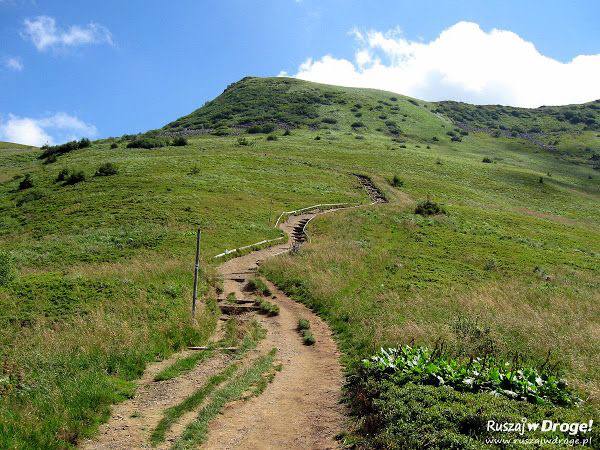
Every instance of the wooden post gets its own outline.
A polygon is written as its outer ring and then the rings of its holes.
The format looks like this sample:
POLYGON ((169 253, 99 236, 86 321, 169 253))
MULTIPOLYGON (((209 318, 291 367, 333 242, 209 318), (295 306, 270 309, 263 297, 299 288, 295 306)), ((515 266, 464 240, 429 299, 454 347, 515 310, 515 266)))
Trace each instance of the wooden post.
POLYGON ((199 264, 200 246, 201 232, 199 228, 197 231, 195 263, 194 270, 193 300, 192 303, 192 319, 195 320, 196 305, 197 301, 198 280, 199 264))

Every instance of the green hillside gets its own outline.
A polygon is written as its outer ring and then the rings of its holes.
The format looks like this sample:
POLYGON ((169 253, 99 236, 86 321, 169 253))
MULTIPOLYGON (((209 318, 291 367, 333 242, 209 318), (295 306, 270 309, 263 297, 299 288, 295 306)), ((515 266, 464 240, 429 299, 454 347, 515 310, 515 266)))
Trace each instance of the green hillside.
POLYGON ((353 412, 362 416, 345 440, 368 447, 407 448, 427 431, 431 448, 481 448, 482 417, 520 421, 522 416, 580 422, 597 417, 600 394, 599 320, 600 314, 600 148, 598 103, 530 110, 440 102, 430 103, 376 90, 335 87, 284 78, 245 78, 193 113, 149 133, 52 148, 0 151, 0 393, 0 448, 65 448, 93 434, 108 414, 110 405, 130 395, 146 364, 189 345, 203 345, 214 330, 218 314, 209 295, 195 325, 188 320, 196 226, 203 228, 201 291, 206 294, 214 283, 215 253, 281 235, 272 225, 280 212, 320 203, 370 203, 353 173, 367 174, 386 193, 390 203, 329 214, 310 222, 311 241, 296 254, 266 261, 262 272, 297 300, 307 303, 333 326, 352 382, 359 361, 387 345, 444 343, 450 356, 481 351, 480 341, 490 342, 493 355, 561 373, 585 401, 581 407, 541 405, 417 384, 372 386, 378 400, 366 414, 357 398, 348 399, 353 412), (425 217, 414 212, 416 204, 428 198, 442 206, 446 214, 425 217))

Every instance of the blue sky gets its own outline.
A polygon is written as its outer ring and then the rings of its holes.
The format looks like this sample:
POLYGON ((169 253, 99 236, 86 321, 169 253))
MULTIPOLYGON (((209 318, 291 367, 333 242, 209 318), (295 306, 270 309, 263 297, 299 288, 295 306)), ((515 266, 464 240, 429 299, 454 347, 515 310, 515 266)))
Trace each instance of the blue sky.
POLYGON ((481 103, 502 103, 529 106, 585 101, 600 97, 600 36, 597 20, 600 15, 600 1, 345 1, 341 0, 215 1, 86 1, 0 0, 0 140, 40 141, 44 139, 54 143, 88 134, 96 138, 144 131, 158 127, 193 110, 220 93, 230 83, 248 75, 273 76, 284 73, 306 79, 348 85, 379 87, 430 100, 450 98, 481 103), (505 70, 493 66, 498 59, 505 70))

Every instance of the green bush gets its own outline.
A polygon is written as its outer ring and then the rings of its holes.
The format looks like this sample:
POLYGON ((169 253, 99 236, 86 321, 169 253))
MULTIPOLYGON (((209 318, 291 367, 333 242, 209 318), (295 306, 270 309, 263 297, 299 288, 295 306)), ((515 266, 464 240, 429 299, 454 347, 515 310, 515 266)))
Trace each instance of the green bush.
POLYGON ((302 333, 302 338, 304 345, 309 345, 307 346, 314 345, 316 341, 316 340, 314 336, 310 330, 306 329, 301 331, 301 335, 302 333))
POLYGON ((58 174, 55 180, 57 182, 63 182, 67 179, 70 174, 71 173, 69 169, 65 168, 63 168, 58 174))
POLYGON ((114 142, 112 143, 111 143, 110 147, 111 149, 115 149, 118 148, 118 144, 114 142))
POLYGON ((83 171, 79 170, 77 171, 71 172, 65 180, 64 185, 73 185, 82 182, 86 180, 86 177, 83 171))
POLYGON ((39 158, 44 159, 52 157, 56 158, 56 156, 76 150, 86 148, 91 146, 91 142, 88 138, 83 138, 78 141, 71 141, 63 144, 52 146, 45 145, 41 147, 43 151, 39 158))
POLYGON ((4 286, 14 279, 15 275, 14 267, 13 263, 13 259, 9 253, 5 251, 0 251, 0 286, 4 286))
POLYGON ((445 214, 445 211, 440 205, 428 199, 418 203, 415 209, 415 214, 417 214, 425 216, 441 214, 445 214))
POLYGON ((262 125, 254 125, 248 128, 247 132, 251 134, 257 134, 259 133, 268 134, 274 131, 276 127, 272 124, 264 124, 262 125))
POLYGON ((184 146, 188 145, 188 142, 186 138, 181 136, 180 136, 173 139, 172 144, 174 146, 184 146))
POLYGON ((247 146, 249 145, 249 141, 244 137, 238 137, 237 142, 238 145, 243 146, 247 146))
POLYGON ((277 136, 273 134, 271 134, 267 136, 266 140, 269 141, 275 141, 277 140, 277 136))
POLYGON ((359 121, 356 121, 351 124, 352 129, 353 128, 360 128, 365 126, 363 122, 359 121))
POLYGON ((261 294, 265 296, 269 296, 272 295, 272 292, 264 282, 264 281, 259 278, 254 278, 249 280, 244 289, 249 292, 256 292, 261 294))
POLYGON ((298 327, 297 327, 299 331, 306 330, 310 328, 310 322, 306 319, 301 318, 298 322, 298 327))
POLYGON ((24 177, 20 182, 18 188, 18 190, 24 190, 33 187, 33 182, 32 177, 30 173, 26 173, 24 177))
POLYGON ((491 158, 487 157, 484 157, 482 161, 484 163, 491 163, 493 162, 491 158))
POLYGON ((274 316, 278 315, 280 310, 278 305, 274 304, 263 299, 257 299, 255 303, 259 308, 259 312, 268 316, 274 316))
POLYGON ((335 124, 337 123, 337 119, 333 118, 325 117, 327 118, 323 118, 322 121, 324 123, 331 124, 335 124))
POLYGON ((404 186, 404 182, 397 176, 399 175, 394 175, 394 176, 391 183, 392 186, 398 188, 404 186))
POLYGON ((115 164, 111 163, 112 162, 108 162, 103 164, 96 170, 95 175, 96 176, 108 176, 115 175, 118 173, 118 169, 115 164))

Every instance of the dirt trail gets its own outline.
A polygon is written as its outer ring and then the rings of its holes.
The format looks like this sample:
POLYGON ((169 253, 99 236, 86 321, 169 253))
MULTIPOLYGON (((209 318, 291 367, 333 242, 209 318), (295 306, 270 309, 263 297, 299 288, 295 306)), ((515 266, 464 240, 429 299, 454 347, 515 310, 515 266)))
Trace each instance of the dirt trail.
MULTIPOLYGON (((326 323, 304 306, 293 301, 271 283, 267 283, 273 294, 270 300, 280 306, 279 316, 261 318, 261 322, 267 331, 267 336, 260 344, 264 349, 277 348, 277 358, 282 364, 282 369, 262 395, 249 400, 230 404, 221 415, 209 426, 209 438, 202 448, 213 449, 325 449, 337 447, 335 437, 342 430, 344 418, 343 409, 339 402, 343 377, 336 344, 326 323), (308 318, 317 341, 314 346, 304 346, 296 329, 299 318, 308 318)), ((293 230, 316 214, 305 214, 292 217, 280 227, 292 238, 289 243, 278 245, 227 261, 219 269, 224 278, 224 293, 235 292, 237 299, 249 296, 242 291, 245 283, 252 275, 246 273, 256 270, 260 261, 289 250, 293 243, 304 239, 300 233, 293 230)))
MULTIPOLYGON (((251 312, 242 314, 256 318, 267 331, 266 336, 251 354, 263 354, 275 346, 282 369, 260 396, 227 405, 221 415, 210 423, 208 439, 201 448, 210 449, 326 449, 338 447, 336 437, 344 427, 344 411, 339 401, 343 379, 338 350, 330 329, 326 323, 302 304, 296 303, 273 285, 266 282, 273 295, 269 300, 280 307, 279 315, 272 317, 261 316, 251 312), (313 346, 304 346, 296 329, 299 318, 309 319, 316 342, 313 346)), ((164 361, 149 365, 139 382, 135 397, 114 407, 111 419, 101 427, 97 439, 83 442, 82 447, 88 449, 119 449, 150 448, 150 434, 168 408, 178 404, 203 385, 210 376, 220 371, 231 361, 231 357, 217 353, 188 373, 167 381, 156 382, 152 380, 158 372, 189 352, 182 352, 164 361)), ((289 236, 289 242, 277 245, 226 261, 218 269, 224 280, 224 293, 220 301, 226 306, 226 295, 233 292, 238 300, 250 297, 244 290, 247 281, 252 278, 263 260, 288 251, 308 239, 303 229, 311 219, 325 211, 315 212, 290 217, 278 227, 289 236)), ((167 434, 167 440, 159 448, 168 448, 196 416, 197 410, 184 415, 167 434)), ((368 178, 358 178, 374 203, 386 201, 368 178)))

